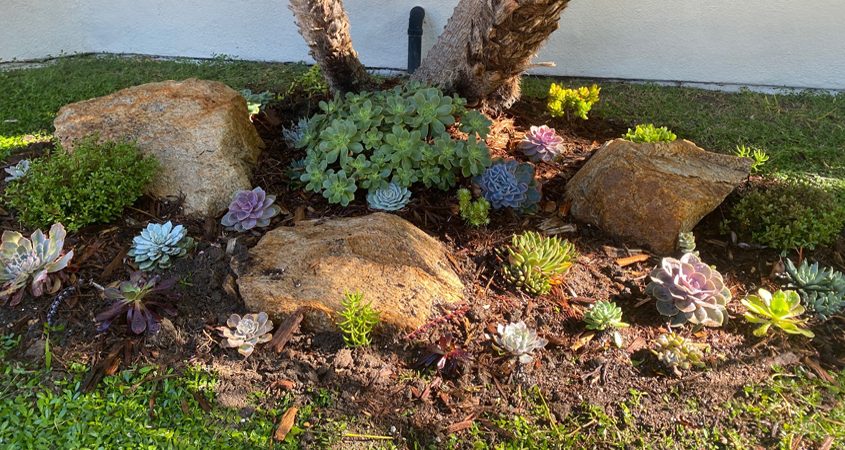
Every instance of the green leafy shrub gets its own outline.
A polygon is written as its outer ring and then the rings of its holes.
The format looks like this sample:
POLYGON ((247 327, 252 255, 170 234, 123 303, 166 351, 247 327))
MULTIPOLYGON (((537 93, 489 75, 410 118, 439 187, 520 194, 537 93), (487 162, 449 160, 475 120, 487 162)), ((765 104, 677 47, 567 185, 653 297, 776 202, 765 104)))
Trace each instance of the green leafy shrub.
POLYGON ((467 189, 463 188, 458 190, 457 194, 459 202, 460 215, 464 219, 466 223, 474 227, 480 227, 489 224, 489 214, 490 204, 486 199, 482 197, 474 201, 472 199, 472 193, 467 189))
POLYGON ((789 334, 800 334, 811 339, 815 335, 809 330, 801 328, 805 321, 798 318, 806 310, 801 304, 800 296, 794 291, 786 291, 778 290, 773 294, 762 288, 757 291, 760 296, 750 295, 740 302, 749 309, 743 316, 750 323, 761 324, 752 333, 756 336, 765 336, 769 329, 774 326, 789 334))
POLYGON ((601 88, 594 84, 589 87, 580 87, 576 89, 569 89, 555 83, 552 83, 549 89, 547 104, 547 109, 552 117, 563 117, 567 115, 578 117, 584 120, 588 120, 588 114, 594 104, 598 102, 601 88))
POLYGON ((738 157, 747 158, 752 160, 751 171, 753 173, 759 173, 764 164, 769 160, 769 156, 763 149, 756 147, 742 145, 736 146, 735 155, 738 157))
POLYGON ((796 290, 805 306, 819 318, 825 320, 845 309, 845 275, 831 268, 820 268, 819 263, 809 264, 806 259, 797 267, 787 258, 785 265, 785 270, 788 281, 788 287, 796 290))
POLYGON ((43 227, 60 221, 72 232, 91 223, 107 223, 120 215, 125 207, 133 204, 151 180, 157 167, 155 159, 143 155, 133 143, 98 142, 95 136, 75 142, 73 153, 58 146, 50 155, 33 160, 26 176, 7 186, 4 197, 7 203, 18 212, 18 220, 31 227, 43 227))
POLYGON ((552 285, 561 283, 563 277, 569 269, 577 255, 573 244, 556 236, 548 237, 532 231, 527 231, 521 234, 513 236, 511 244, 502 253, 508 258, 502 268, 505 279, 517 288, 531 295, 543 295, 550 292, 552 285))
POLYGON ((418 84, 409 84, 387 91, 347 94, 344 98, 320 102, 321 113, 310 118, 306 124, 301 125, 297 147, 306 149, 305 171, 301 176, 306 190, 322 194, 329 202, 346 206, 353 200, 359 188, 373 192, 385 187, 392 182, 405 189, 416 183, 445 190, 455 185, 459 176, 468 177, 479 175, 492 163, 485 139, 489 131, 490 121, 478 111, 466 110, 464 99, 445 95, 436 88, 423 87, 418 84), (446 129, 460 120, 459 130, 468 134, 467 141, 454 139, 446 129))
POLYGON ((379 313, 368 303, 364 303, 363 298, 363 294, 359 292, 346 292, 342 301, 343 310, 340 313, 342 320, 338 322, 338 326, 342 332, 344 341, 347 346, 352 347, 368 346, 371 342, 371 334, 376 325, 379 323, 379 313))
POLYGON ((629 128, 623 138, 632 142, 641 143, 671 142, 677 139, 677 136, 666 127, 657 128, 652 124, 646 124, 642 125, 636 125, 635 129, 633 130, 629 128))
POLYGON ((830 244, 845 226, 845 205, 832 194, 821 187, 805 181, 783 181, 767 186, 756 186, 748 190, 733 207, 728 225, 732 227, 739 233, 750 237, 753 242, 781 250, 786 250, 802 248, 813 249, 817 246, 830 244))

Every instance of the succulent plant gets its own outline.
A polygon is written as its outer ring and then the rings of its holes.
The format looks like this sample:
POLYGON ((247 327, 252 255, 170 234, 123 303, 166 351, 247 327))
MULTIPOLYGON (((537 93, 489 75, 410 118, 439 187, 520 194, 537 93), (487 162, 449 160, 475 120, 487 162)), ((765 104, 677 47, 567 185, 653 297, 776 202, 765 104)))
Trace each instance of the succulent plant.
POLYGON ((705 344, 701 344, 693 342, 673 332, 669 332, 661 335, 656 339, 652 351, 657 357, 660 362, 677 374, 683 369, 685 370, 694 367, 704 367, 704 353, 709 350, 709 346, 705 344))
POLYGON ((584 321, 587 329, 601 331, 611 328, 622 328, 630 326, 622 320, 622 309, 613 302, 605 301, 600 301, 593 304, 584 316, 584 321))
POLYGON ((308 127, 309 123, 308 118, 300 118, 297 123, 289 128, 283 128, 282 133, 283 141, 291 148, 298 148, 302 141, 308 137, 309 137, 308 127))
POLYGON ((559 156, 563 149, 563 139, 556 133, 555 129, 549 127, 545 125, 539 126, 531 126, 528 132, 518 146, 530 160, 537 162, 551 162, 559 156))
POLYGON ((800 297, 806 308, 822 320, 826 320, 843 310, 845 306, 845 275, 831 268, 820 268, 818 261, 810 265, 806 259, 797 267, 788 258, 785 263, 786 274, 788 279, 787 287, 797 290, 800 297))
POLYGON ((104 299, 114 301, 109 308, 96 315, 95 319, 98 324, 97 331, 102 332, 109 328, 113 321, 124 315, 131 331, 136 334, 147 332, 153 334, 161 329, 161 314, 176 315, 176 307, 172 304, 173 298, 169 291, 176 285, 176 278, 161 281, 159 276, 146 277, 142 271, 131 272, 129 281, 117 282, 101 289, 104 299))
POLYGON ((677 136, 666 127, 657 128, 651 123, 643 125, 636 125, 635 129, 633 130, 629 128, 627 132, 623 137, 625 139, 637 143, 645 143, 668 142, 676 140, 677 136))
POLYGON ((370 208, 378 210, 389 211, 396 211, 405 207, 410 200, 411 192, 405 187, 403 187, 396 183, 392 182, 386 186, 369 192, 367 196, 367 201, 370 208))
POLYGON ((36 230, 29 239, 24 237, 21 233, 10 231, 3 231, 0 250, 0 302, 11 298, 10 304, 14 306, 20 302, 25 287, 29 282, 31 295, 38 297, 46 293, 54 293, 59 290, 61 284, 60 279, 54 275, 65 268, 73 256, 73 251, 62 254, 66 232, 62 224, 56 223, 50 229, 47 237, 40 230, 36 230))
POLYGON ((268 319, 268 315, 264 312, 241 315, 236 314, 232 314, 227 321, 226 327, 217 327, 224 339, 220 343, 225 348, 237 348, 238 352, 246 358, 252 354, 257 344, 269 342, 272 338, 271 332, 273 328, 273 322, 268 319))
POLYGON ((433 343, 428 345, 425 351, 413 366, 416 370, 422 370, 434 366, 440 372, 446 374, 451 374, 458 370, 460 366, 470 356, 465 351, 458 346, 458 343, 451 334, 446 334, 441 336, 433 343))
POLYGON ((16 164, 8 167, 3 170, 10 176, 5 177, 4 181, 8 183, 9 182, 17 180, 25 176, 30 168, 30 160, 26 159, 20 161, 16 164))
POLYGON ((569 89, 555 83, 552 83, 549 90, 547 104, 547 109, 552 117, 562 117, 568 114, 578 117, 584 120, 588 119, 587 115, 591 109, 594 103, 598 102, 601 89, 595 84, 590 87, 583 86, 575 89, 569 89))
POLYGON ((335 173, 327 171, 327 175, 322 184, 323 190, 322 195, 331 203, 335 203, 344 206, 348 206, 350 202, 354 199, 354 194, 357 189, 354 178, 349 178, 345 172, 342 170, 335 173))
POLYGON ((544 348, 548 342, 546 339, 540 338, 535 330, 528 328, 524 321, 505 325, 499 324, 497 328, 498 336, 494 337, 495 344, 500 349, 518 358, 520 363, 525 364, 532 362, 533 358, 530 353, 535 350, 544 348))
POLYGON ((762 324, 752 332, 756 336, 764 336, 772 325, 789 334, 799 334, 813 339, 814 334, 809 330, 800 327, 805 323, 798 317, 804 313, 805 309, 801 304, 800 296, 794 291, 786 291, 778 290, 773 294, 762 288, 758 290, 759 296, 751 295, 741 301, 748 309, 744 316, 747 321, 751 323, 762 324))
POLYGON ((577 255, 573 244, 556 236, 552 237, 546 237, 534 231, 527 231, 521 234, 513 236, 511 244, 502 251, 503 256, 507 258, 502 268, 504 278, 516 288, 533 295, 543 295, 551 291, 551 286, 560 283, 577 255))
POLYGON ((257 227, 267 227, 270 223, 270 219, 279 214, 280 210, 278 206, 273 204, 276 197, 275 195, 267 195, 263 189, 257 187, 252 190, 241 190, 235 193, 234 197, 228 208, 228 212, 222 217, 221 224, 228 229, 242 232, 257 227))
POLYGON ((346 292, 341 302, 343 308, 339 314, 341 320, 337 324, 343 335, 344 343, 350 347, 357 347, 370 345, 371 341, 371 334, 380 321, 380 314, 369 303, 365 303, 363 293, 357 292, 346 292))
POLYGON ((764 165, 769 159, 769 156, 764 149, 756 147, 743 145, 738 145, 735 151, 735 155, 738 157, 751 159, 752 163, 750 169, 752 173, 758 173, 764 165))
POLYGON ((541 197, 540 189, 534 177, 534 167, 528 163, 523 163, 513 160, 497 160, 481 175, 474 178, 474 182, 479 186, 483 197, 490 202, 491 208, 498 209, 508 207, 523 212, 532 212, 536 209, 541 197))
POLYGON ((669 257, 663 258, 661 265, 654 269, 650 275, 651 281, 646 287, 645 292, 655 297, 659 313, 671 318, 670 326, 677 326, 689 322, 699 326, 717 327, 722 325, 727 317, 726 304, 731 300, 731 291, 725 286, 721 273, 700 261, 696 255, 688 252, 680 260, 669 257))
POLYGON ((244 89, 240 92, 246 101, 248 110, 250 117, 259 114, 266 104, 270 102, 273 98, 273 93, 266 91, 259 93, 254 93, 249 89, 244 89))
POLYGON ((699 253, 696 249, 696 242, 694 234, 691 232, 680 232, 678 238, 678 246, 680 251, 682 255, 684 254, 691 253, 699 257, 699 253))
POLYGON ((474 201, 472 199, 472 194, 469 189, 462 188, 457 191, 460 215, 468 225, 475 227, 480 227, 489 224, 489 214, 490 204, 485 198, 480 198, 474 201))
POLYGON ((133 257, 139 268, 146 271, 171 267, 173 258, 184 256, 193 245, 193 240, 187 235, 187 231, 181 224, 175 226, 169 221, 163 224, 150 223, 140 234, 133 239, 133 244, 126 256, 133 257))

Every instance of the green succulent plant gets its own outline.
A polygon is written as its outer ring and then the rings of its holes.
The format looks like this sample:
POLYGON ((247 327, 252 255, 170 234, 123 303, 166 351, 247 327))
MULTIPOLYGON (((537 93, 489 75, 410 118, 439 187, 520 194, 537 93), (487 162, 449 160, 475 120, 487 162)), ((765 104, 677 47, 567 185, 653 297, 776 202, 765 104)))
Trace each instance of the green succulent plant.
POLYGON ((254 93, 249 89, 241 89, 241 94, 247 102, 247 106, 250 116, 258 115, 264 107, 273 99, 273 93, 266 91, 259 93, 254 93))
POLYGON ((593 304, 584 316, 584 321, 588 330, 594 330, 598 331, 613 330, 612 336, 615 345, 621 348, 623 343, 621 334, 618 331, 619 328, 624 328, 630 325, 622 321, 622 310, 614 302, 604 301, 600 301, 593 304))
POLYGON ((472 193, 467 189, 463 188, 458 190, 457 194, 459 202, 459 208, 461 216, 468 225, 475 227, 480 227, 489 224, 489 217, 490 203, 482 197, 476 200, 472 201, 472 193))
POLYGON ((804 324, 804 320, 797 318, 805 312, 805 308, 801 304, 801 299, 797 292, 790 290, 786 291, 778 290, 773 294, 766 290, 761 288, 756 296, 751 294, 740 302, 749 309, 744 315, 746 321, 761 325, 752 332, 756 336, 764 336, 772 326, 776 327, 789 334, 799 334, 812 339, 814 335, 810 330, 800 327, 804 324))
POLYGON ((511 244, 501 251, 506 260, 501 268, 504 278, 516 288, 532 295, 543 295, 549 293, 552 286, 561 283, 563 277, 569 269, 577 255, 573 244, 556 236, 547 237, 533 231, 526 231, 521 234, 513 236, 511 244))
POLYGON ((693 342, 673 332, 669 332, 661 335, 655 340, 653 348, 651 350, 662 364, 673 371, 674 373, 679 374, 681 369, 685 370, 695 367, 704 367, 704 353, 709 350, 708 344, 701 344, 693 342))
POLYGON ((634 130, 629 128, 627 132, 623 137, 625 139, 633 142, 640 143, 670 142, 676 140, 677 136, 666 127, 656 127, 652 124, 650 124, 638 125, 637 124, 634 130))
POLYGON ((342 320, 337 323, 342 333, 345 344, 350 347, 370 346, 372 332, 380 320, 378 311, 374 310, 369 303, 364 303, 364 297, 362 293, 358 292, 346 292, 342 301, 342 309, 339 314, 342 320))
POLYGON ((346 205, 354 199, 358 189, 374 192, 384 188, 391 182, 402 188, 409 188, 416 183, 443 190, 451 189, 461 177, 471 177, 482 173, 492 162, 484 139, 489 131, 490 121, 482 113, 466 110, 464 99, 445 95, 437 89, 412 83, 387 91, 347 94, 343 97, 319 103, 320 112, 303 123, 289 140, 306 151, 305 167, 299 178, 305 190, 321 194, 331 202, 346 205), (456 125, 469 136, 466 141, 453 138, 447 129, 456 125))
POLYGON ((764 164, 769 160, 768 154, 761 148, 743 145, 738 145, 735 151, 735 155, 738 157, 747 158, 752 160, 751 171, 753 173, 759 173, 764 164))
POLYGON ((694 234, 691 232, 680 232, 678 238, 678 244, 679 250, 682 255, 689 253, 699 256, 699 253, 696 249, 696 242, 694 234))
POLYGON ((587 114, 591 111, 593 105, 598 102, 601 88, 594 84, 589 87, 581 87, 574 89, 565 88, 555 83, 552 83, 549 90, 547 102, 547 110, 552 117, 563 117, 567 115, 578 117, 583 120, 588 120, 587 114))
POLYGON ((845 309, 845 275, 831 268, 820 268, 819 263, 809 264, 806 259, 797 267, 787 258, 785 265, 786 273, 788 280, 787 287, 796 290, 806 308, 822 320, 827 319, 845 309))

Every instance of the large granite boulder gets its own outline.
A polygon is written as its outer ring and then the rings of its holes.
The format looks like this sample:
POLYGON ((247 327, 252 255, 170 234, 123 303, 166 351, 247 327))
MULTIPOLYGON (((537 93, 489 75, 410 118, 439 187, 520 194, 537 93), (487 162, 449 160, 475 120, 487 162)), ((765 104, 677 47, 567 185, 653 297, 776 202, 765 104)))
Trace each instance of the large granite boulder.
POLYGON ((301 307, 307 307, 309 311, 305 318, 305 326, 317 330, 332 329, 335 313, 341 309, 341 301, 346 291, 360 291, 381 314, 382 322, 398 329, 414 329, 426 323, 435 304, 461 301, 464 287, 453 267, 443 244, 398 216, 381 212, 361 217, 302 222, 293 227, 281 227, 267 233, 250 251, 246 259, 234 261, 233 268, 238 276, 237 285, 248 309, 255 312, 265 311, 273 315, 286 315, 301 307))
POLYGON ((678 233, 690 231, 706 215, 717 207, 733 189, 747 177, 750 169, 750 160, 706 151, 689 141, 681 140, 665 143, 634 143, 620 138, 605 143, 569 181, 566 188, 566 198, 571 204, 571 213, 576 219, 593 224, 609 233, 648 247, 660 254, 670 254, 676 250, 678 233))
POLYGON ((54 123, 56 136, 66 148, 71 149, 74 141, 96 133, 104 140, 128 140, 136 142, 142 151, 155 157, 160 163, 160 169, 147 191, 157 197, 184 197, 184 212, 190 215, 214 216, 225 210, 235 190, 251 189, 250 174, 258 159, 263 143, 249 119, 246 102, 238 92, 219 82, 189 79, 184 81, 169 81, 146 84, 125 89, 106 96, 67 105, 60 109, 54 123))

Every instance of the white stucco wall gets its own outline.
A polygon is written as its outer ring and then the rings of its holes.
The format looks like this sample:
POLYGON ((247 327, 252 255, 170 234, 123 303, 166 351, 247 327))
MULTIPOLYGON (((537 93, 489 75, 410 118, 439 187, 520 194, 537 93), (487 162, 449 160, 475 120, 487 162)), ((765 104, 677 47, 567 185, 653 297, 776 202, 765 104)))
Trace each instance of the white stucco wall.
MULTIPOLYGON (((807 0, 803 2, 780 0, 572 0, 561 20, 561 26, 537 57, 541 61, 555 61, 558 67, 539 72, 559 75, 845 89, 845 0, 807 0)), ((66 52, 107 52, 202 57, 224 54, 245 59, 284 61, 308 60, 307 49, 297 32, 285 0, 61 0, 0 0, 0 60, 37 58, 66 52)), ((426 8, 424 51, 430 48, 458 0, 346 0, 355 46, 367 66, 402 68, 406 65, 408 11, 415 5, 426 8)))

